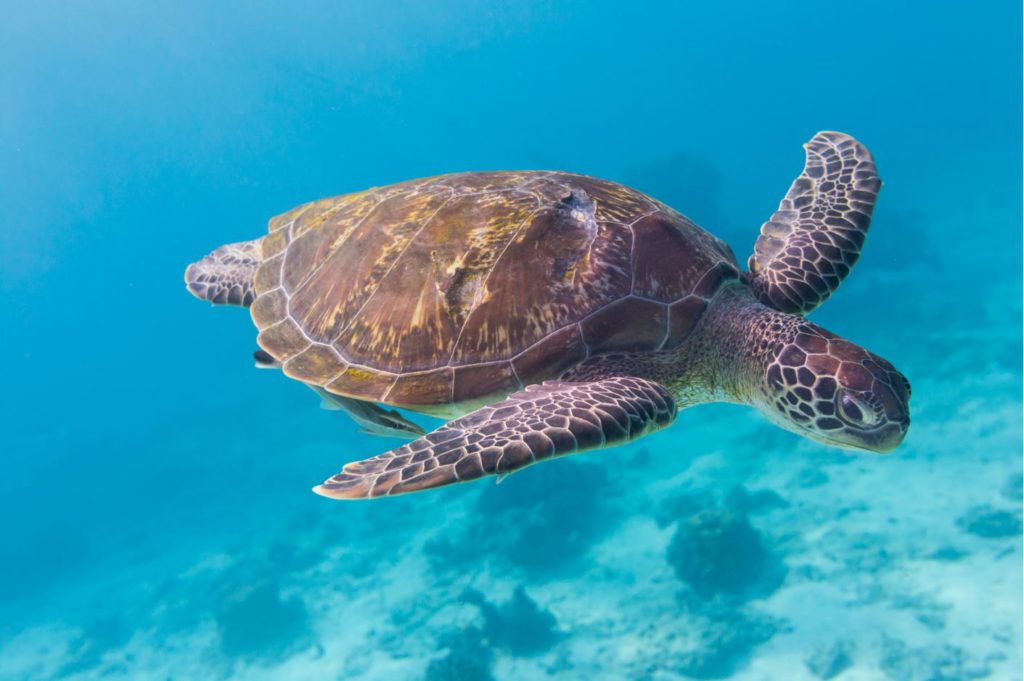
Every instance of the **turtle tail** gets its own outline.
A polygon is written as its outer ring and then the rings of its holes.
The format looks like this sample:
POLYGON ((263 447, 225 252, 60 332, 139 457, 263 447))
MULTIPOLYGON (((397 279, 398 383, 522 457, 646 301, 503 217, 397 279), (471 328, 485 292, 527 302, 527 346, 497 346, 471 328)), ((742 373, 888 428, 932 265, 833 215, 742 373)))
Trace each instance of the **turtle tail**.
POLYGON ((185 272, 185 280, 188 290, 198 298, 208 301, 216 305, 230 305, 248 307, 256 297, 254 282, 256 272, 262 261, 261 239, 251 241, 234 243, 222 246, 200 260, 190 265, 185 272))

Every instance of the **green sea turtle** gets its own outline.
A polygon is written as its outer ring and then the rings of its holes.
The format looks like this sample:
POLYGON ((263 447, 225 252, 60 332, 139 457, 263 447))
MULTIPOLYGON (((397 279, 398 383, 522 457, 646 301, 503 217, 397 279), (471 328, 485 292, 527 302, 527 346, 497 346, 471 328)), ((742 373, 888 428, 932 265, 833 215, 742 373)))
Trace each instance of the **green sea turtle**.
POLYGON ((351 463, 314 490, 333 498, 365 498, 404 493, 511 472, 548 458, 621 444, 670 425, 679 409, 711 401, 747 402, 784 428, 833 445, 879 451, 896 448, 909 428, 909 382, 889 362, 803 319, 838 287, 860 255, 880 183, 868 149, 847 135, 823 131, 806 144, 806 165, 773 216, 764 225, 744 273, 728 246, 673 209, 637 191, 612 182, 564 172, 471 172, 417 180, 309 203, 272 219, 266 237, 221 247, 185 271, 190 292, 213 303, 248 307, 259 332, 257 361, 309 385, 372 432, 417 438, 382 455, 351 463), (381 404, 452 419, 430 434, 381 404))

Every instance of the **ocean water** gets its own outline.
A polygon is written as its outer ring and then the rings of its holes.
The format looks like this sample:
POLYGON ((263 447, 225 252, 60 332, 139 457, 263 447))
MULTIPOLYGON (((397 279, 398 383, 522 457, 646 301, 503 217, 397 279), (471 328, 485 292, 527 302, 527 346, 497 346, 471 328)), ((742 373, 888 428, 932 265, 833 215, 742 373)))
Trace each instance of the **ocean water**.
POLYGON ((1021 10, 1019 2, 698 3, 544 2, 70 2, 0 3, 0 345, 5 359, 0 427, 0 679, 792 679, 1021 679, 1021 10), (251 367, 256 333, 245 311, 211 308, 189 296, 180 282, 184 266, 223 243, 259 237, 270 217, 309 200, 431 174, 482 169, 564 169, 627 183, 666 202, 731 243, 741 261, 802 165, 801 144, 824 128, 851 132, 871 148, 885 183, 863 257, 843 287, 811 318, 893 361, 913 382, 913 424, 904 445, 887 456, 834 450, 777 429, 748 407, 708 404, 682 413, 673 427, 634 444, 531 467, 496 486, 492 480, 363 504, 326 500, 308 491, 348 461, 379 453, 396 442, 369 437, 295 381, 251 367))

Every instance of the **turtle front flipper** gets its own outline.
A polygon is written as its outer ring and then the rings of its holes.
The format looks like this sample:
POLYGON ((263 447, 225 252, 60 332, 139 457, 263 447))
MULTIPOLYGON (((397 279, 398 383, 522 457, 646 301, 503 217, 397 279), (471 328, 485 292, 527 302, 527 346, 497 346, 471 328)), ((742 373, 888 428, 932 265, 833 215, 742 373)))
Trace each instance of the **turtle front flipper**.
POLYGON ((805 145, 806 161, 803 172, 794 182, 779 208, 763 226, 748 264, 753 290, 762 303, 784 312, 806 314, 815 309, 834 292, 859 257, 869 227, 871 215, 881 184, 872 157, 867 148, 845 133, 821 132, 805 145))
POLYGON ((249 307, 256 296, 254 281, 256 272, 262 261, 261 239, 235 243, 222 246, 200 260, 190 265, 185 271, 185 282, 190 292, 197 297, 215 304, 249 307))
POLYGON ((677 407, 670 393, 658 383, 631 377, 614 377, 586 383, 551 381, 531 386, 498 403, 481 408, 403 446, 372 458, 347 464, 341 472, 313 490, 320 495, 341 499, 369 498, 413 492, 476 479, 486 475, 504 475, 548 458, 622 444, 669 425, 675 418, 677 407))

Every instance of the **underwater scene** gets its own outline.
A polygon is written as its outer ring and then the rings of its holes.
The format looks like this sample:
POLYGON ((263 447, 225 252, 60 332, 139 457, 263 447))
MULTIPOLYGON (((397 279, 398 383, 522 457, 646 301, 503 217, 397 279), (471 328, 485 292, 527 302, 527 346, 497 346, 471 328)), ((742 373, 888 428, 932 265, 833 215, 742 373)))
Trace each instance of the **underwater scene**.
MULTIPOLYGON (((0 4, 0 342, 5 357, 0 498, 0 679, 500 680, 575 679, 866 681, 1022 679, 1022 134, 1021 7, 1019 2, 491 2, 481 1, 42 2, 0 4), (434 191, 471 194, 435 241, 400 260, 408 283, 463 246, 495 269, 497 214, 496 177, 531 198, 554 186, 544 234, 570 249, 585 236, 586 258, 567 261, 506 234, 511 264, 482 286, 461 254, 446 263, 458 306, 488 304, 494 344, 550 322, 526 303, 558 299, 557 314, 576 324, 614 273, 633 272, 629 304, 584 335, 620 352, 613 365, 581 362, 570 343, 543 345, 515 387, 567 375, 569 380, 505 408, 487 407, 519 387, 488 392, 455 376, 425 414, 373 407, 375 393, 317 394, 276 368, 311 342, 309 327, 273 337, 285 316, 272 300, 276 277, 318 277, 309 314, 336 323, 323 308, 384 277, 373 257, 404 229, 422 230, 434 191), (635 189, 562 174, 463 176, 464 187, 424 185, 424 201, 369 221, 345 268, 316 268, 326 253, 298 242, 302 203, 445 173, 525 170, 573 172, 635 189), (855 393, 841 368, 824 401, 802 403, 810 350, 856 357, 869 388, 855 393), (752 360, 758 334, 797 334, 775 370, 793 397, 772 407, 771 370, 752 360), (188 290, 184 270, 220 246, 262 239, 282 213, 255 256, 235 253, 188 290), (810 265, 778 255, 799 233, 836 274, 792 284, 810 265), (830 130, 833 148, 780 205, 804 167, 803 143, 830 130), (471 453, 507 424, 514 467, 471 453), (651 241, 629 248, 601 240, 616 223, 638 236, 654 216, 651 241), (482 469, 470 474, 441 450, 455 436, 482 469), (582 429, 594 413, 600 428, 561 441, 554 410, 582 429), (308 270, 255 268, 286 247, 308 270), (701 340, 682 365, 647 361, 701 340), (626 442, 614 448, 607 414, 622 414, 626 442), (648 343, 646 304, 667 331, 648 343), (397 495, 362 501, 332 499, 386 489, 397 495), (688 242, 658 242, 670 223, 688 242), (827 203, 826 210, 800 193, 812 184, 827 203), (433 440, 401 439, 445 427, 433 440)), ((410 360, 433 287, 383 285, 387 303, 354 315, 374 359, 410 360), (418 322, 386 326, 414 306, 418 322)), ((434 378, 403 387, 409 405, 438 385, 434 378)), ((295 362, 284 370, 313 382, 321 365, 295 362)), ((477 347, 467 360, 489 368, 495 355, 477 347)), ((381 376, 366 368, 347 372, 361 386, 381 376)))

